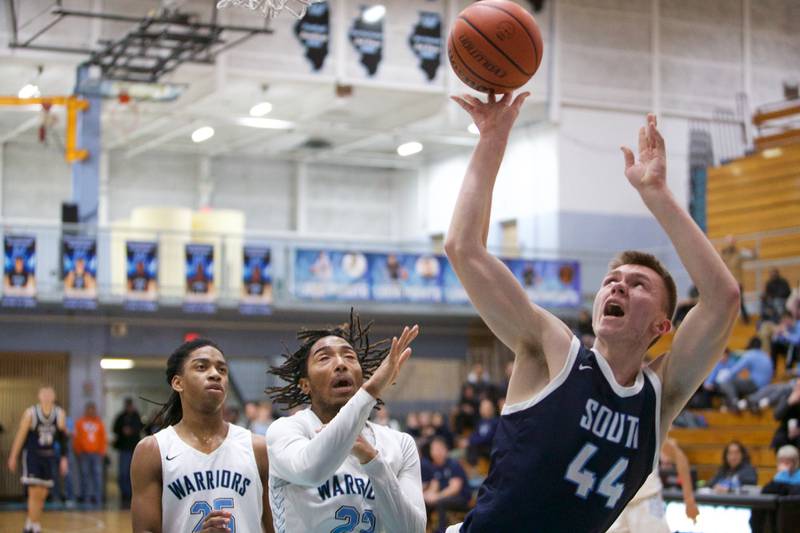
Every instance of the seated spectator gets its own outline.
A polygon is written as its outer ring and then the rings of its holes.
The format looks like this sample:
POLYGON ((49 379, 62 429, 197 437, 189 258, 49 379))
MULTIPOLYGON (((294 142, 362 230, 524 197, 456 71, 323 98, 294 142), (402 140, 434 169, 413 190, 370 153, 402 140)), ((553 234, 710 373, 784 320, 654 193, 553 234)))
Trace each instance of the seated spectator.
POLYGON ((432 413, 429 411, 421 411, 418 415, 420 430, 420 436, 423 441, 428 442, 435 436, 436 431, 433 425, 432 418, 432 413))
POLYGON ((772 383, 747 397, 748 406, 752 412, 757 414, 768 408, 774 408, 787 398, 788 398, 798 381, 796 378, 785 382, 772 383))
POLYGON ((390 411, 386 405, 382 405, 379 410, 375 413, 374 418, 374 423, 384 426, 388 427, 396 431, 400 431, 400 425, 399 421, 391 417, 390 411))
POLYGON ((780 425, 776 431, 771 444, 774 449, 778 449, 786 445, 792 445, 800 448, 800 380, 794 380, 794 386, 789 396, 783 399, 775 409, 774 414, 775 419, 779 421, 780 425))
POLYGON ((423 484, 428 483, 423 493, 424 500, 429 514, 436 513, 438 520, 436 532, 443 533, 448 526, 447 511, 453 510, 460 511, 467 511, 471 497, 471 491, 465 471, 458 462, 448 456, 449 450, 443 438, 435 437, 430 444, 430 463, 422 469, 430 477, 426 480, 423 476, 423 484))
POLYGON ((789 368, 792 364, 792 360, 797 358, 796 352, 800 349, 800 320, 795 319, 792 314, 787 311, 782 314, 780 323, 774 330, 772 334, 771 355, 774 363, 777 364, 777 360, 779 355, 783 354, 787 355, 786 367, 789 368))
POLYGON ((448 448, 452 449, 454 445, 454 437, 447 423, 445 416, 440 412, 434 412, 431 417, 431 423, 434 430, 434 435, 443 438, 447 444, 448 448))
POLYGON ((761 340, 757 337, 753 337, 750 341, 745 352, 739 358, 729 369, 728 376, 717 381, 717 389, 725 396, 725 401, 728 408, 736 412, 747 407, 746 399, 739 404, 740 397, 756 392, 770 383, 774 374, 774 369, 771 358, 762 350, 761 340), (749 373, 746 378, 742 374, 745 370, 749 373))
POLYGON ((765 286, 764 292, 761 299, 762 310, 761 315, 762 320, 768 320, 776 323, 785 309, 786 302, 791 293, 791 288, 787 280, 781 276, 777 268, 770 269, 770 276, 765 286))
POLYGON ((416 440, 420 438, 421 434, 418 414, 415 412, 409 412, 406 417, 405 428, 405 432, 412 436, 416 440))
POLYGON ((486 371, 481 363, 475 363, 468 374, 466 382, 463 386, 471 385, 474 389, 476 398, 479 400, 485 397, 493 398, 496 393, 494 385, 491 383, 491 379, 488 371, 486 371))
POLYGON ((674 328, 677 328, 685 318, 689 311, 698 303, 699 293, 696 287, 692 285, 689 290, 687 299, 678 302, 676 308, 673 318, 673 324, 674 328))
POLYGON ((708 484, 715 492, 720 493, 737 492, 742 485, 757 485, 757 472, 750 462, 749 454, 744 446, 737 441, 732 441, 726 447, 722 456, 722 464, 717 473, 708 484))
POLYGON ((491 453, 492 443, 499 421, 494 403, 488 399, 483 399, 480 404, 479 412, 480 418, 474 431, 470 436, 467 452, 467 460, 470 465, 476 465, 480 456, 489 459, 491 453))
POLYGON ((778 483, 785 483, 789 485, 795 485, 800 486, 800 452, 798 452, 798 448, 792 445, 785 445, 778 450, 777 457, 777 472, 773 480, 778 483))
POLYGON ((272 405, 271 401, 262 401, 257 404, 255 420, 252 423, 250 428, 251 432, 260 435, 266 435, 267 430, 268 428, 274 420, 272 405))
POLYGON ((711 407, 711 400, 713 396, 722 394, 718 384, 730 376, 730 368, 736 363, 735 359, 731 357, 730 350, 726 348, 722 356, 691 401, 691 407, 696 408, 706 408, 711 407))
POLYGON ((466 384, 462 389, 461 398, 453 416, 453 423, 455 433, 460 435, 465 433, 474 429, 477 416, 478 406, 478 401, 475 393, 475 389, 471 384, 466 384))

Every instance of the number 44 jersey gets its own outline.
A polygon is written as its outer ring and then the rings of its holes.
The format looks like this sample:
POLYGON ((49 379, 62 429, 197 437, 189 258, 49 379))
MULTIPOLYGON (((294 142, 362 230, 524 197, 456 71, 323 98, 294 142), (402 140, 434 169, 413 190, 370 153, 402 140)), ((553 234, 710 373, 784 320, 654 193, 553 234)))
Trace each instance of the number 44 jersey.
POLYGON ((660 418, 660 380, 648 367, 639 372, 633 385, 625 387, 618 384, 608 363, 600 353, 581 347, 577 338, 573 338, 565 366, 542 391, 527 401, 505 406, 494 441, 489 474, 479 492, 477 506, 466 518, 460 530, 464 533, 516 533, 605 532, 654 469, 658 457, 660 418))
POLYGON ((222 444, 210 454, 203 453, 186 444, 170 426, 156 433, 161 458, 162 474, 162 532, 167 533, 189 533, 201 531, 206 517, 213 511, 220 510, 230 512, 232 517, 229 527, 231 533, 249 533, 262 531, 261 525, 263 502, 263 489, 253 449, 252 434, 244 428, 229 423, 228 433, 222 444))

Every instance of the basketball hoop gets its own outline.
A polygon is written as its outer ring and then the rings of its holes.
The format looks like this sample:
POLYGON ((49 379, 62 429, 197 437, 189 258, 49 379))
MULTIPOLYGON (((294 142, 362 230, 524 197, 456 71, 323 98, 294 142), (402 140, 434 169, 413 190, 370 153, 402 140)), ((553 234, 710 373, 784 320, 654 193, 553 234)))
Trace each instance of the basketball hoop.
POLYGON ((218 0, 216 7, 222 9, 229 6, 240 7, 244 7, 253 11, 261 11, 266 18, 274 18, 282 11, 286 11, 299 20, 304 17, 308 8, 315 0, 218 0))

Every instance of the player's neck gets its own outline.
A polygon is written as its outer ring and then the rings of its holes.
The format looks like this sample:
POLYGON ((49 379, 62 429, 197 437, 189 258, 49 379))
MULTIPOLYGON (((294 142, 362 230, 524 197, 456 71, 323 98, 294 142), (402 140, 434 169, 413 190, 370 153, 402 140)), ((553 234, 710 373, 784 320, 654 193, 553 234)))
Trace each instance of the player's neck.
POLYGON ((327 424, 338 414, 339 408, 337 407, 333 407, 316 404, 312 402, 311 409, 323 424, 327 424))
POLYGON ((216 437, 226 435, 228 430, 227 424, 222 417, 221 411, 213 413, 204 413, 189 409, 184 408, 181 421, 175 426, 176 432, 194 435, 199 441, 206 442, 216 437))
POLYGON ((598 337, 595 342, 593 348, 601 354, 609 364, 615 379, 619 385, 627 387, 633 385, 641 368, 642 357, 635 354, 642 354, 646 352, 646 345, 639 346, 635 346, 628 342, 619 342, 607 341, 598 337))
POLYGON ((42 412, 45 416, 48 416, 53 410, 55 406, 54 403, 39 403, 40 408, 42 412))

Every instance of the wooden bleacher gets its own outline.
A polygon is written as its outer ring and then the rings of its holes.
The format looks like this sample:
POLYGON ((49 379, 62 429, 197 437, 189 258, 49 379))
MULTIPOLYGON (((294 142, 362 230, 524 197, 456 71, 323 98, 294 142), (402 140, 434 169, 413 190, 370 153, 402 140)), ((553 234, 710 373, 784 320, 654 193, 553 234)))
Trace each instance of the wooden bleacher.
POLYGON ((758 484, 762 485, 770 481, 775 476, 775 453, 769 446, 777 424, 774 420, 770 411, 757 415, 747 412, 739 414, 723 413, 712 410, 695 411, 704 417, 709 424, 709 428, 675 428, 668 435, 675 439, 686 454, 691 464, 697 471, 699 479, 708 481, 715 475, 721 463, 722 453, 726 444, 733 440, 739 440, 748 450, 752 464, 758 472, 758 484))

